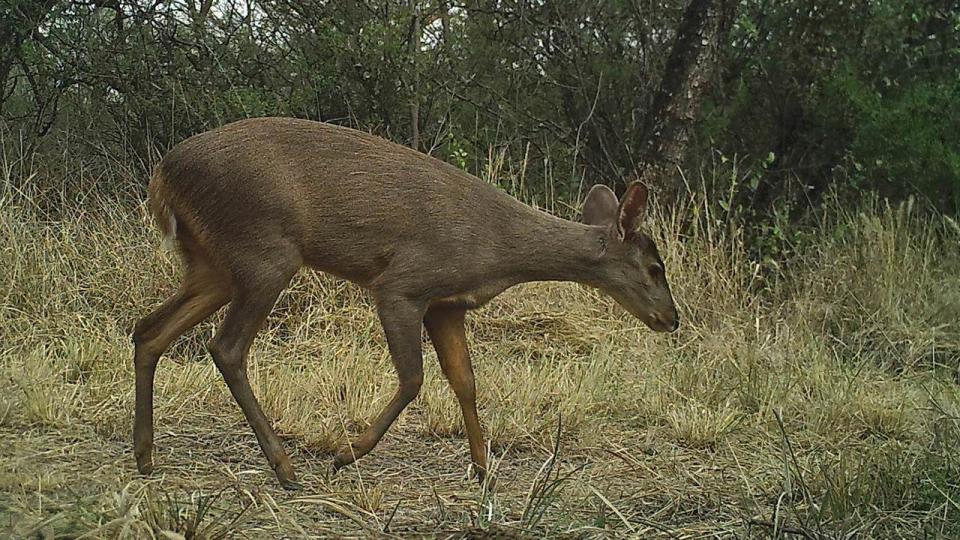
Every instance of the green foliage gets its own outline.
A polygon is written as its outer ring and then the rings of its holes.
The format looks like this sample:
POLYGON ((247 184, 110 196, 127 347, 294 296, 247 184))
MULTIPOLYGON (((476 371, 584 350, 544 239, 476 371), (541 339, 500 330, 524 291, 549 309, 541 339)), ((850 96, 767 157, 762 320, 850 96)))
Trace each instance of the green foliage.
MULTIPOLYGON (((956 106, 960 86, 960 12, 954 2, 935 0, 924 2, 877 2, 862 0, 840 3, 813 0, 773 4, 758 0, 745 2, 727 51, 728 77, 706 110, 700 138, 704 149, 718 147, 724 155, 744 156, 743 168, 764 167, 767 171, 754 193, 738 202, 752 206, 759 219, 775 221, 787 199, 795 209, 809 208, 829 193, 840 193, 855 200, 868 190, 899 199, 919 193, 947 212, 960 210, 960 179, 957 172, 960 122, 956 106), (761 162, 772 150, 776 160, 765 167, 761 162)), ((791 223, 804 213, 793 209, 791 223)))
MULTIPOLYGON (((140 164, 115 191, 137 193, 147 170, 165 150, 190 135, 243 117, 282 115, 324 120, 369 130, 403 144, 412 142, 411 103, 418 103, 419 148, 474 174, 504 173, 498 180, 546 208, 564 207, 593 182, 620 186, 639 160, 648 116, 686 0, 639 4, 624 0, 595 3, 531 0, 482 1, 458 5, 439 0, 356 2, 268 0, 222 0, 205 13, 198 2, 68 2, 15 0, 0 5, 0 129, 8 146, 13 141, 45 150, 51 163, 67 144, 109 167, 105 155, 140 164), (420 29, 419 50, 410 50, 414 16, 420 29)), ((718 155, 736 162, 736 172, 713 180, 707 193, 744 218, 757 259, 784 260, 796 252, 800 226, 831 192, 854 202, 867 190, 898 200, 917 193, 948 213, 960 210, 960 111, 960 11, 951 0, 915 2, 742 0, 729 38, 716 57, 723 67, 694 127, 684 171, 711 169, 718 155)), ((59 191, 61 186, 39 186, 40 191, 59 191)))
POLYGON ((872 180, 890 192, 901 197, 912 192, 920 192, 939 204, 952 208, 960 208, 960 135, 957 131, 960 120, 960 79, 941 83, 920 83, 907 89, 898 95, 877 100, 875 107, 864 111, 864 118, 855 130, 850 153, 859 174, 868 181, 872 180))

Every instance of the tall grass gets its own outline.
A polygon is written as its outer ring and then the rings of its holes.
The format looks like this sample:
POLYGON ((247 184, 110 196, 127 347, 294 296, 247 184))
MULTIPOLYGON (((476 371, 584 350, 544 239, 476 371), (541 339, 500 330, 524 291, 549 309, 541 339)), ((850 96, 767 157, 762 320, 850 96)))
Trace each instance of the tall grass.
POLYGON ((34 156, 6 156, 0 166, 0 448, 0 524, 16 535, 43 533, 103 536, 178 534, 187 537, 216 537, 244 532, 264 535, 464 530, 472 527, 507 534, 665 535, 724 533, 762 537, 801 533, 811 536, 960 535, 960 387, 957 380, 960 363, 960 230, 954 220, 916 207, 869 201, 855 211, 834 203, 797 258, 772 275, 751 262, 737 222, 701 194, 675 207, 657 207, 649 223, 659 240, 684 323, 678 335, 654 335, 597 292, 573 284, 533 284, 515 288, 470 317, 469 335, 478 379, 480 408, 500 480, 497 493, 485 493, 466 478, 467 455, 458 408, 428 348, 424 392, 376 450, 355 468, 329 475, 329 451, 364 427, 389 397, 395 383, 381 332, 367 296, 351 285, 304 271, 284 295, 251 353, 250 370, 254 389, 292 453, 308 489, 299 495, 279 492, 239 411, 203 349, 218 319, 203 324, 168 351, 157 375, 157 475, 148 481, 136 475, 129 449, 133 399, 132 352, 128 337, 135 321, 177 286, 177 260, 158 249, 158 239, 142 206, 92 186, 136 175, 120 164, 93 180, 81 168, 51 178, 34 156))

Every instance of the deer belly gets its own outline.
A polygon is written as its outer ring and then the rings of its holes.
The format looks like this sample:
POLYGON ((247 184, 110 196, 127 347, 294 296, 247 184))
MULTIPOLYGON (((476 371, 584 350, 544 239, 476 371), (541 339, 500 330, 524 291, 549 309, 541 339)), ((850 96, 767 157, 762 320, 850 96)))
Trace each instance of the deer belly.
POLYGON ((497 284, 491 286, 475 290, 460 293, 438 298, 431 302, 431 306, 438 306, 454 308, 475 309, 483 306, 500 293, 507 288, 507 284, 497 284))
POLYGON ((436 299, 431 302, 432 307, 460 308, 467 309, 474 309, 480 307, 490 299, 481 299, 472 294, 460 294, 436 299))

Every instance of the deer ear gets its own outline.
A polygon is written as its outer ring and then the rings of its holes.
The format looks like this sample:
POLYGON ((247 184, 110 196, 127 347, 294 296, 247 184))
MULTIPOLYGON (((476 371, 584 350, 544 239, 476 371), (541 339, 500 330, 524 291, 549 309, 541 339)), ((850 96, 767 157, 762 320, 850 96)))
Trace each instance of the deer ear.
POLYGON ((613 191, 608 187, 598 183, 591 188, 584 202, 582 213, 582 217, 583 223, 590 225, 612 225, 616 219, 619 202, 613 191))
POLYGON ((633 236, 637 231, 645 215, 647 207, 648 191, 644 184, 638 181, 634 181, 628 187, 624 194, 619 206, 617 213, 617 225, 619 234, 621 240, 626 240, 633 236))

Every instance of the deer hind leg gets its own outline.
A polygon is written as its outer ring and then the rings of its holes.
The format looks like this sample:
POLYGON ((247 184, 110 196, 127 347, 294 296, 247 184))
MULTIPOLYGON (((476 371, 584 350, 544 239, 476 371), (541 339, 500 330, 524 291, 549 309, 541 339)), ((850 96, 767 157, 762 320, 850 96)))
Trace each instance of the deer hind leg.
POLYGON ((378 442, 403 410, 418 394, 423 381, 421 335, 423 309, 417 304, 405 299, 387 298, 379 297, 377 301, 378 314, 385 333, 392 361, 398 376, 398 388, 390 401, 358 439, 351 444, 339 450, 334 459, 333 466, 335 470, 352 463, 370 451, 378 442))
POLYGON ((460 405, 473 463, 480 482, 486 477, 487 469, 485 445, 477 411, 475 380, 468 349, 465 332, 465 310, 456 308, 432 308, 427 313, 424 320, 427 331, 435 349, 443 372, 454 392, 460 405))
POLYGON ((160 357, 174 340, 208 317, 227 302, 230 297, 229 285, 207 267, 201 264, 188 265, 184 280, 179 290, 158 308, 138 322, 133 333, 135 376, 135 416, 133 433, 134 443, 134 453, 140 473, 148 476, 153 470, 152 452, 153 444, 153 393, 155 370, 160 357))
POLYGON ((282 486, 287 489, 296 489, 300 487, 288 456, 250 387, 246 369, 248 351, 256 335, 272 309, 280 293, 286 286, 299 266, 285 262, 271 266, 262 262, 253 270, 242 275, 256 275, 256 283, 246 283, 235 280, 234 287, 235 292, 224 319, 208 348, 216 365, 254 432, 262 450, 282 486))

